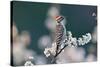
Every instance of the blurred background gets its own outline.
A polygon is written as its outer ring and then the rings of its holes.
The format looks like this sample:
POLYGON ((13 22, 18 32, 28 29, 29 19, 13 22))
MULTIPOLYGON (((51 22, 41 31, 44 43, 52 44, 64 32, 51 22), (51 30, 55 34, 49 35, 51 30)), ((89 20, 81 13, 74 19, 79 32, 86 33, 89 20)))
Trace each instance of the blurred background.
POLYGON ((23 66, 27 61, 31 61, 34 65, 50 64, 50 60, 44 55, 44 50, 46 47, 50 47, 53 45, 51 45, 54 39, 55 28, 56 24, 54 19, 52 18, 55 16, 61 15, 65 17, 65 20, 63 20, 64 25, 66 26, 66 30, 69 31, 71 31, 74 37, 78 38, 87 33, 91 33, 92 37, 92 40, 87 44, 83 46, 78 46, 78 48, 66 48, 64 52, 63 52, 58 56, 58 60, 56 62, 57 64, 79 62, 89 62, 96 61, 97 59, 97 7, 95 6, 83 5, 79 5, 59 4, 43 3, 29 2, 13 1, 12 3, 11 1, 12 18, 11 22, 12 36, 11 49, 12 47, 11 53, 12 51, 11 60, 11 65, 18 65, 23 66))

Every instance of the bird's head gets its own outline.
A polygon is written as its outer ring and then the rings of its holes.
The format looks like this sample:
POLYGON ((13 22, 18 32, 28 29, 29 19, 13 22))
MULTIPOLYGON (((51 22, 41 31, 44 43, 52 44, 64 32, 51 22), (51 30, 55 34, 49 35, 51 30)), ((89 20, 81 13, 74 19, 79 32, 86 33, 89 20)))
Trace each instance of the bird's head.
POLYGON ((60 16, 56 16, 55 18, 57 23, 60 23, 63 19, 64 21, 64 17, 60 16))

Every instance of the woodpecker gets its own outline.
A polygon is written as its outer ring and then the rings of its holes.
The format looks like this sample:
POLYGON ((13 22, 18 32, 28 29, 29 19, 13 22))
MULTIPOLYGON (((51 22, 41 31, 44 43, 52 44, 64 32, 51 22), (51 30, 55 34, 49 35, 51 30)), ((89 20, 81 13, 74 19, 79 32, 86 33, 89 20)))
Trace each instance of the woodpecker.
POLYGON ((56 43, 58 46, 61 45, 62 41, 65 39, 66 35, 66 29, 63 23, 62 22, 64 19, 64 17, 60 16, 56 16, 56 36, 55 40, 56 38, 56 43))

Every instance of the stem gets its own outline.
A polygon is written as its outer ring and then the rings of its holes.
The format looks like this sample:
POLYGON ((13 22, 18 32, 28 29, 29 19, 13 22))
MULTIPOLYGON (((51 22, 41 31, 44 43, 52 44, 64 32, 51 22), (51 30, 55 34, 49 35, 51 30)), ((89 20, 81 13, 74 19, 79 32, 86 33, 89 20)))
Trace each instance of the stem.
POLYGON ((66 45, 54 56, 51 62, 51 63, 55 63, 56 59, 56 58, 62 51, 63 50, 64 50, 67 45, 66 45))
POLYGON ((66 45, 58 52, 57 56, 63 51, 61 50, 65 50, 63 49, 68 45, 66 45))

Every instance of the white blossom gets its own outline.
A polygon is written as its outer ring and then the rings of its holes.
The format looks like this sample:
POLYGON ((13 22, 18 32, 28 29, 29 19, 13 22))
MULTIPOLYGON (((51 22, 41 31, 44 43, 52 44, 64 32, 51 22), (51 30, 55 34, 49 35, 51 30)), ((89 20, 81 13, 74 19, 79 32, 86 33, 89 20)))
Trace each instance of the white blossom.
POLYGON ((56 53, 56 43, 53 43, 51 48, 45 48, 44 55, 45 53, 46 57, 49 57, 51 55, 55 55, 56 53))
POLYGON ((67 31, 68 35, 68 36, 72 36, 72 35, 71 31, 67 31))
POLYGON ((91 35, 92 34, 88 33, 87 34, 82 36, 82 38, 80 38, 77 40, 79 44, 80 45, 84 45, 88 43, 88 41, 89 43, 91 39, 91 35))
POLYGON ((78 38, 78 40, 77 40, 80 46, 82 44, 83 46, 83 42, 82 38, 78 38))
POLYGON ((44 53, 46 56, 47 57, 51 56, 50 55, 50 49, 49 48, 45 48, 44 53))
POLYGON ((84 45, 88 43, 89 41, 90 43, 91 38, 91 34, 90 33, 86 33, 86 35, 82 35, 82 37, 80 37, 77 39, 76 37, 72 37, 72 33, 69 31, 68 30, 66 38, 63 42, 61 46, 61 47, 65 47, 63 46, 66 45, 70 47, 77 47, 79 45, 84 45))

